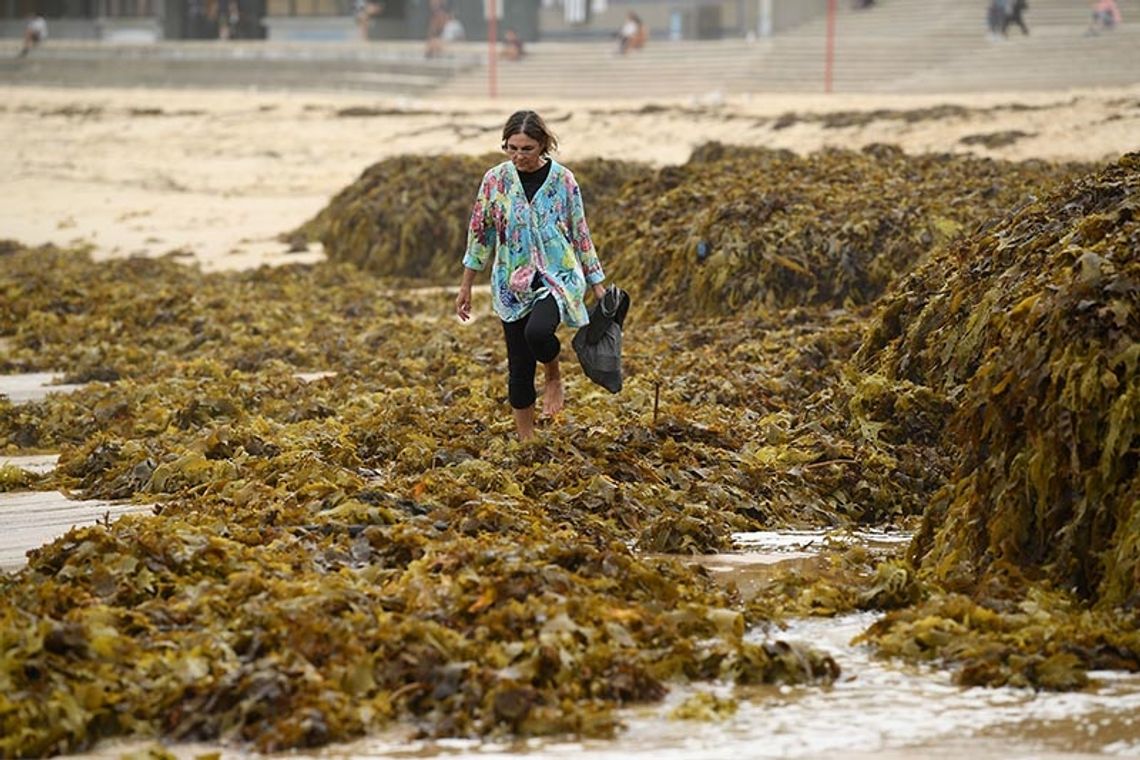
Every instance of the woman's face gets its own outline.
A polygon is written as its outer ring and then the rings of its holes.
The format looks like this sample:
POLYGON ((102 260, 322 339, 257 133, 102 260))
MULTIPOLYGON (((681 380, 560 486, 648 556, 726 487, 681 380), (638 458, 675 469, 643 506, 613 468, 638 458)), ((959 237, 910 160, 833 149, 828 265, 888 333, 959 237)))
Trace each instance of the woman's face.
POLYGON ((523 172, 529 172, 534 171, 541 167, 543 163, 542 149, 540 143, 527 135, 522 133, 510 136, 506 141, 505 151, 517 170, 523 172))

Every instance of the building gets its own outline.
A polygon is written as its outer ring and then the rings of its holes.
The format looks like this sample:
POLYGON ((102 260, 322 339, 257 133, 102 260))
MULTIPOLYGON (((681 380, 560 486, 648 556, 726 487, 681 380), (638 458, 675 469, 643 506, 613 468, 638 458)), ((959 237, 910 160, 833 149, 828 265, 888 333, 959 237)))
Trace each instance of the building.
POLYGON ((7 37, 21 37, 26 14, 37 13, 45 17, 49 24, 49 39, 84 39, 143 43, 166 39, 218 38, 224 28, 227 35, 236 38, 258 39, 265 36, 262 20, 266 9, 266 0, 0 0, 0 35, 7 37))
POLYGON ((701 39, 764 36, 798 25, 825 12, 828 0, 542 0, 539 22, 543 39, 572 39, 613 37, 629 11, 636 12, 649 31, 650 37, 657 40, 701 39))
MULTIPOLYGON (((364 39, 418 40, 425 37, 432 0, 0 0, 0 36, 21 37, 25 15, 34 11, 48 18, 51 38, 149 42, 161 39, 213 39, 225 36, 242 39, 345 42, 364 39)), ((637 12, 655 40, 763 36, 797 25, 824 12, 828 0, 495 0, 500 32, 512 26, 525 41, 612 38, 629 11, 637 12)), ((470 40, 486 38, 489 0, 444 0, 470 40)))

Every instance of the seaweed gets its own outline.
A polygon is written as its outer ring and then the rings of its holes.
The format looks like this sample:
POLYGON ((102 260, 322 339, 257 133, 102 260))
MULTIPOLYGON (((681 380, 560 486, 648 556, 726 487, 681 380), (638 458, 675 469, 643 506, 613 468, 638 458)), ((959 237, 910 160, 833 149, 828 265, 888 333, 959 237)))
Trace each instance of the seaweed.
POLYGON ((1108 605, 1133 605, 1138 597, 1136 532, 1140 427, 1140 347, 1140 265, 1137 258, 1140 222, 1137 218, 1140 159, 1131 153, 1102 170, 1068 184, 955 247, 902 281, 883 306, 883 315, 856 358, 866 366, 958 399, 948 423, 949 442, 962 457, 946 488, 937 495, 925 518, 927 524, 912 552, 915 560, 941 580, 966 589, 1011 565, 1029 578, 1046 578, 1088 600, 1108 605))
POLYGON ((851 308, 872 304, 898 279, 950 242, 999 216, 1009 208, 1027 203, 1042 190, 1088 170, 1088 166, 1004 162, 950 155, 909 156, 892 147, 872 145, 859 152, 828 150, 802 158, 784 151, 711 144, 698 147, 687 165, 663 168, 653 176, 628 182, 614 202, 617 213, 606 215, 593 229, 609 275, 628 289, 640 305, 664 313, 722 317, 803 306, 851 308))
POLYGON ((1088 681, 1088 671, 1101 668, 1140 669, 1140 641, 1135 634, 1140 587, 1140 473, 1136 467, 1140 450, 1140 342, 1140 219, 1140 155, 1128 154, 1101 170, 1070 183, 952 248, 947 256, 932 261, 895 287, 856 360, 882 374, 925 385, 958 401, 947 423, 946 443, 959 462, 926 511, 908 560, 937 590, 927 604, 888 615, 865 635, 886 654, 940 661, 954 667, 959 682, 972 685, 1018 685, 1046 689, 1081 689, 1088 681))
MULTIPOLYGON (((6 453, 59 450, 59 467, 35 486, 154 504, 153 512, 76 530, 31 553, 26 569, 0 579, 0 755, 20 756, 79 751, 109 735, 242 742, 262 751, 322 745, 402 722, 426 736, 607 735, 620 729, 618 706, 661 699, 674 683, 831 683, 839 667, 810 646, 748 632, 792 616, 888 611, 863 637, 882 653, 952 667, 960 684, 1082 689, 1092 668, 1137 669, 1138 303, 1136 196, 1140 162, 1135 154, 1076 178, 1080 167, 906 155, 888 146, 805 157, 704 145, 687 165, 656 170, 599 164, 610 199, 590 215, 610 273, 639 294, 627 325, 626 388, 614 398, 567 371, 568 410, 525 445, 513 441, 498 322, 451 323, 448 291, 415 288, 344 261, 235 274, 207 274, 166 259, 94 263, 85 250, 7 249, 0 281, 0 326, 6 371, 57 370, 86 382, 80 390, 17 406, 0 398, 0 445, 6 453), (727 551, 734 530, 919 526, 906 557, 833 547, 813 564, 777 573, 748 598, 673 554, 727 551)), ((456 251, 386 249, 393 227, 358 220, 382 272, 455 279, 456 251)), ((675 717, 713 719, 731 712, 731 700, 694 697, 675 717)), ((373 201, 394 210, 404 201, 376 168, 373 201)), ((388 164, 414 178, 424 163, 388 164)))
MULTIPOLYGON (((59 447, 61 460, 45 485, 79 495, 151 502, 154 513, 78 530, 32 552, 27 567, 6 581, 0 612, 5 654, 0 667, 0 755, 51 754, 86 749, 105 736, 140 735, 179 740, 227 740, 269 750, 326 744, 401 721, 430 736, 606 734, 619 729, 615 707, 661 698, 674 682, 829 682, 839 670, 829 657, 800 644, 745 639, 741 602, 697 567, 628 549, 648 525, 668 530, 671 514, 687 509, 722 536, 753 521, 735 509, 756 501, 732 472, 743 438, 726 407, 704 410, 700 377, 692 374, 667 393, 660 419, 643 406, 582 408, 578 418, 551 423, 526 447, 510 440, 497 324, 477 321, 461 339, 441 326, 450 295, 432 290, 374 306, 366 297, 384 284, 340 263, 210 276, 168 261, 95 263, 83 252, 48 249, 14 252, 0 285, 21 288, 20 313, 0 329, 17 337, 11 357, 42 368, 61 368, 95 344, 120 375, 30 404, 4 406, 0 430, 9 450, 59 447), (229 321, 256 323, 256 335, 227 334, 229 321), (331 372, 306 382, 299 370, 331 372)), ((772 457, 752 470, 758 480, 784 466, 772 457)), ((727 403, 747 392, 744 384, 724 390, 727 403)), ((672 335, 661 331, 646 338, 666 345, 672 335)), ((850 324, 838 332, 854 348, 850 324)))
POLYGON ((42 480, 42 476, 7 463, 0 463, 0 492, 23 491, 31 490, 42 480))
MULTIPOLYGON (((397 156, 368 167, 357 181, 337 194, 316 217, 288 236, 321 241, 330 260, 349 262, 378 275, 450 281, 466 243, 468 217, 483 171, 504 159, 499 155, 478 156, 397 156)), ((648 167, 630 162, 590 159, 574 163, 572 168, 581 188, 592 222, 595 210, 607 208, 609 199, 629 177, 648 173, 648 167)))

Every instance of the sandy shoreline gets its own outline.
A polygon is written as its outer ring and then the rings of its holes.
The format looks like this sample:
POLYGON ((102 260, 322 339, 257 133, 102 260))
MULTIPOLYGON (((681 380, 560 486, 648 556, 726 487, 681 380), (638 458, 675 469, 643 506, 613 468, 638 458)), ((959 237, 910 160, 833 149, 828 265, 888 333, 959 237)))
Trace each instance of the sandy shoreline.
POLYGON ((382 98, 359 94, 284 93, 122 89, 0 88, 4 103, 0 137, 8 148, 0 156, 0 186, 5 198, 3 237, 29 244, 92 244, 96 256, 158 255, 177 250, 211 270, 320 259, 320 250, 292 254, 276 237, 308 219, 373 162, 397 154, 483 153, 495 150, 505 115, 519 106, 542 109, 561 138, 563 162, 593 156, 666 164, 686 161, 693 147, 709 140, 810 152, 825 147, 860 147, 873 142, 896 143, 908 152, 966 152, 1003 159, 1106 160, 1140 147, 1140 88, 1128 89, 942 96, 752 96, 710 101, 504 103, 483 100, 458 102, 382 98), (809 114, 894 109, 857 125, 830 129, 809 114), (1023 133, 1005 147, 962 144, 962 138, 1001 132, 1023 133), (945 105, 963 107, 937 117, 919 111, 945 105), (777 125, 780 115, 800 116, 789 126, 777 125))

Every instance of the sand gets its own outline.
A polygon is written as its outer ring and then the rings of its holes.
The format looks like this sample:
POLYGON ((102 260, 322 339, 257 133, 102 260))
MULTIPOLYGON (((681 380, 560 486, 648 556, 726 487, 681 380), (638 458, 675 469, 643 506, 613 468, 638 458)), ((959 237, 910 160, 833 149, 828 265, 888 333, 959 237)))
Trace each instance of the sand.
POLYGON ((90 245, 96 257, 178 254, 210 271, 321 259, 319 245, 294 253, 277 237, 311 217, 373 162, 397 154, 483 153, 497 150, 502 122, 515 108, 534 107, 544 113, 561 139, 560 159, 572 168, 575 159, 598 156, 664 164, 685 162, 693 147, 709 140, 811 152, 827 146, 858 147, 875 142, 895 143, 908 152, 967 152, 1004 159, 1106 160, 1140 148, 1140 85, 1129 89, 942 96, 754 96, 706 101, 508 103, 487 100, 455 102, 383 98, 370 95, 121 89, 2 88, 0 187, 4 200, 1 236, 27 244, 90 245), (886 109, 912 112, 941 105, 963 106, 969 113, 912 121, 887 115, 856 127, 828 128, 817 122, 799 121, 785 128, 775 128, 779 115, 886 109), (1007 131, 1025 133, 1007 146, 992 148, 961 143, 961 138, 1007 131))

